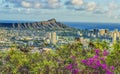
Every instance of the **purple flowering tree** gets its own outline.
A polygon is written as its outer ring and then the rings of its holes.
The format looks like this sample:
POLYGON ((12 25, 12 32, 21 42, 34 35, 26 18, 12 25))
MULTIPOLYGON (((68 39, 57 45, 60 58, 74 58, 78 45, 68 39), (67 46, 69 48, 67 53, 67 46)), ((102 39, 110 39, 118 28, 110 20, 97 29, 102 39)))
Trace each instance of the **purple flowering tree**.
POLYGON ((79 71, 78 65, 76 61, 76 57, 75 56, 71 56, 73 57, 70 57, 71 62, 65 66, 65 69, 68 71, 72 74, 79 74, 80 70, 79 71))
POLYGON ((105 73, 108 74, 114 74, 114 66, 111 66, 107 65, 106 60, 106 58, 109 53, 107 50, 105 50, 102 52, 101 50, 97 49, 95 49, 95 55, 92 57, 81 61, 87 68, 93 72, 95 72, 105 74, 105 73))

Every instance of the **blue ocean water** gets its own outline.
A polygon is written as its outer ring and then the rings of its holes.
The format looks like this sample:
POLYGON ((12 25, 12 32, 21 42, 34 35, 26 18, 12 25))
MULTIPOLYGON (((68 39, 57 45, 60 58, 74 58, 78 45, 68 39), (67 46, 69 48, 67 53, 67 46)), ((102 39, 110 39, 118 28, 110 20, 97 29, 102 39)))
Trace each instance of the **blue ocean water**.
POLYGON ((120 23, 88 23, 84 22, 86 23, 74 22, 64 22, 64 24, 69 26, 72 27, 84 30, 85 29, 89 29, 87 30, 92 29, 108 29, 112 31, 112 30, 117 29, 120 31, 120 23))

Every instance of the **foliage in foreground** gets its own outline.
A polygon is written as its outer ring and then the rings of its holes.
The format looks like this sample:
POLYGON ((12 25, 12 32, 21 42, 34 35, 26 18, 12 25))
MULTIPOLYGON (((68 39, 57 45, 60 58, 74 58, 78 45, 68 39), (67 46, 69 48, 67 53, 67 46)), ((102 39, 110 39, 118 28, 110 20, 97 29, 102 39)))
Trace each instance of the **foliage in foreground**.
MULTIPOLYGON (((25 53, 15 48, 17 50, 11 50, 4 52, 0 52, 0 72, 3 74, 82 74, 95 73, 110 74, 114 74, 115 71, 120 72, 120 56, 119 58, 120 50, 120 44, 118 43, 113 45, 113 50, 110 51, 110 48, 112 48, 108 45, 106 45, 108 49, 106 50, 107 49, 94 50, 94 49, 99 47, 102 48, 107 48, 101 44, 103 43, 97 43, 95 46, 97 47, 92 47, 92 50, 87 49, 83 49, 83 47, 81 43, 73 43, 75 44, 71 44, 65 45, 60 47, 55 50, 54 50, 47 52, 38 52, 34 53, 30 52, 25 53), (97 69, 93 67, 96 67, 97 64, 98 68, 97 69), (106 71, 109 70, 109 73, 106 71), (110 52, 109 53, 109 54, 106 53, 110 52)), ((91 48, 90 46, 89 48, 91 48)))

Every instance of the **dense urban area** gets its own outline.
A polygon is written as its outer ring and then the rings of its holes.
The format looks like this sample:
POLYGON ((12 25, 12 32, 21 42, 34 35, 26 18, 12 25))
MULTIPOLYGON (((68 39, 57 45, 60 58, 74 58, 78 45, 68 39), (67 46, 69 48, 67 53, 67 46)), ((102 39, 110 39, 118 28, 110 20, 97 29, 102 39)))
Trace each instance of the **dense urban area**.
POLYGON ((4 49, 2 50, 9 49, 9 47, 14 46, 12 45, 23 46, 31 47, 37 49, 41 48, 46 49, 46 48, 49 49, 53 49, 58 46, 71 43, 78 42, 78 41, 82 43, 86 48, 88 47, 88 43, 91 41, 93 41, 93 42, 98 40, 102 41, 106 41, 110 43, 108 44, 111 45, 117 41, 120 40, 120 33, 117 28, 113 31, 109 31, 108 29, 99 29, 85 30, 69 31, 64 30, 60 31, 49 31, 33 30, 35 29, 27 30, 29 29, 25 30, 13 29, 5 28, 1 28, 0 31, 0 48, 4 49))

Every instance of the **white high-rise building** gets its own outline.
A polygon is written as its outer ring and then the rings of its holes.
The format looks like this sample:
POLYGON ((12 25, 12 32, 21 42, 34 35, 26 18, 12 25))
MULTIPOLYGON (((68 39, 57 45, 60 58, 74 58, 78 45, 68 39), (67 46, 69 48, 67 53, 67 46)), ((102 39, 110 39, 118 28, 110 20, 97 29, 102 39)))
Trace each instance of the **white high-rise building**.
POLYGON ((113 43, 116 43, 117 35, 115 31, 113 34, 113 43))
POLYGON ((52 44, 56 44, 57 42, 57 37, 56 32, 52 32, 51 35, 51 42, 52 44))
POLYGON ((57 37, 56 32, 49 32, 46 34, 46 38, 49 39, 51 44, 56 44, 57 42, 57 37))
POLYGON ((46 37, 47 38, 51 40, 51 32, 47 32, 46 37))

